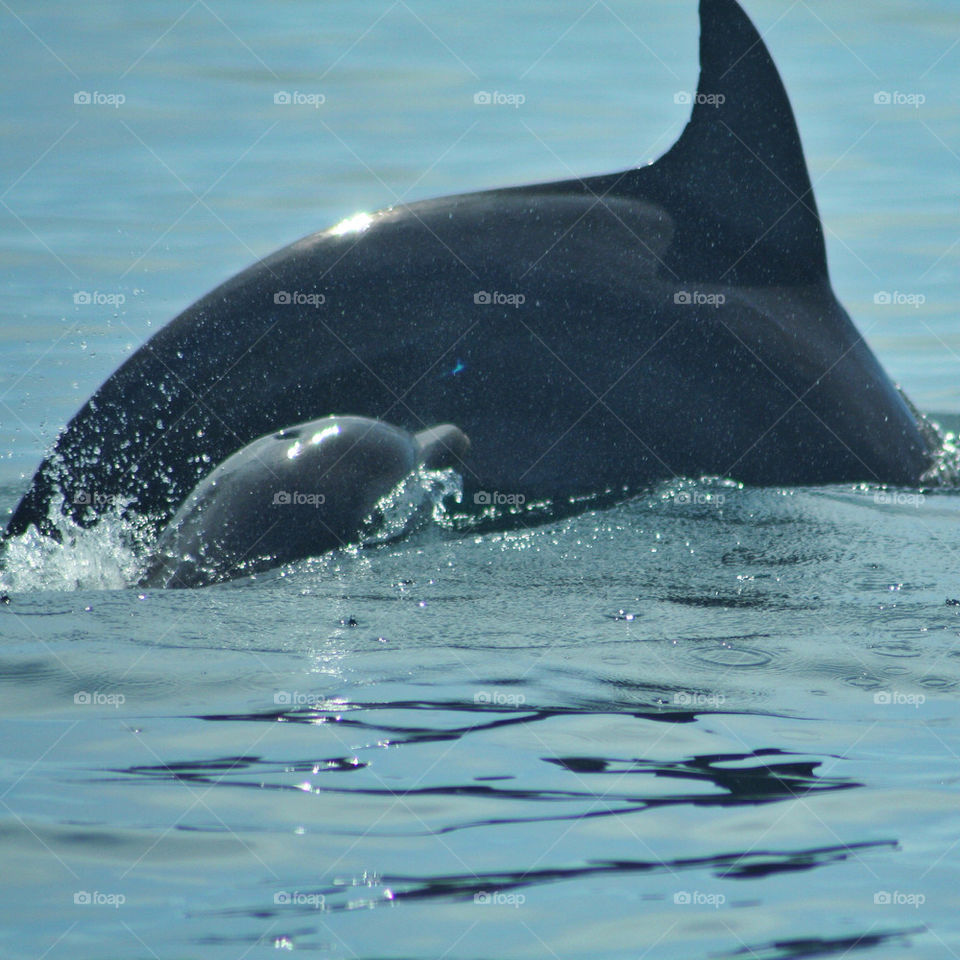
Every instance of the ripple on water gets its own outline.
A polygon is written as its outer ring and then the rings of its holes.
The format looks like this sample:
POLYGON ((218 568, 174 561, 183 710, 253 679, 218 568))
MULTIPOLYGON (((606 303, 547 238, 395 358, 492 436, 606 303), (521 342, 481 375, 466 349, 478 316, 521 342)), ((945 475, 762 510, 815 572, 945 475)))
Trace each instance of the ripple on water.
POLYGON ((868 648, 876 654, 880 656, 895 658, 916 658, 923 655, 923 651, 907 641, 886 641, 870 644, 868 648))
POLYGON ((694 658, 705 664, 724 667, 754 668, 766 666, 773 660, 773 654, 752 648, 722 644, 706 650, 697 650, 694 654, 694 658))

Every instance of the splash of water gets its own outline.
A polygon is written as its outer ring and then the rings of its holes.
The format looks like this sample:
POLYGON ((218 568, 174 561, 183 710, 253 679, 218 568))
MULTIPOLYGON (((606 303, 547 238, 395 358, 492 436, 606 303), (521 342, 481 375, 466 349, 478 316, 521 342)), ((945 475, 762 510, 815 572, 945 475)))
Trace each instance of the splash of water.
MULTIPOLYGON (((64 514, 62 498, 52 503, 48 515, 54 536, 44 536, 33 525, 23 534, 9 539, 4 545, 0 568, 0 592, 9 593, 44 591, 107 590, 125 589, 137 584, 148 569, 156 534, 149 518, 123 514, 126 504, 119 503, 90 527, 82 527, 64 514)), ((451 499, 459 503, 462 497, 462 481, 454 470, 431 471, 420 467, 378 502, 367 521, 357 546, 369 546, 393 541, 427 525, 441 522, 447 511, 446 501, 451 499)))
POLYGON ((144 569, 144 560, 152 534, 147 518, 123 517, 124 504, 118 504, 92 527, 82 527, 64 515, 62 498, 51 503, 48 517, 56 536, 44 536, 33 525, 24 533, 5 542, 0 560, 0 591, 10 593, 17 592, 122 589, 136 583, 144 569))
POLYGON ((432 523, 442 524, 447 512, 447 502, 450 498, 459 504, 462 499, 462 479, 453 469, 430 470, 421 466, 402 481, 377 503, 366 523, 367 532, 361 541, 364 546, 390 542, 432 523))

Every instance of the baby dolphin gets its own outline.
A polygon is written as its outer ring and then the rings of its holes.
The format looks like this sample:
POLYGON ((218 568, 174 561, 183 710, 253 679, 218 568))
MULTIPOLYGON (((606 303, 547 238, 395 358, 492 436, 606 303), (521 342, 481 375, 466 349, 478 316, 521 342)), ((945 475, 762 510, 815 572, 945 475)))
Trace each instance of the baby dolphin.
POLYGON ((420 466, 433 470, 457 467, 470 446, 467 436, 454 425, 439 425, 414 435, 382 421, 352 416, 333 416, 311 421, 257 439, 222 462, 195 487, 158 539, 151 565, 140 584, 151 587, 194 587, 207 585, 323 553, 359 541, 378 502, 420 466))

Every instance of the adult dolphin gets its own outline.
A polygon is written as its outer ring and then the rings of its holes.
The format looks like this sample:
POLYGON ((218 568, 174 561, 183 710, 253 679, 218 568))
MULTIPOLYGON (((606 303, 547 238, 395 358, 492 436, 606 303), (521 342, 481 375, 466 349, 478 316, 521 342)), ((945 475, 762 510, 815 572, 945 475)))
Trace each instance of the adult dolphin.
POLYGON ((154 546, 154 559, 140 583, 156 587, 197 587, 256 572, 355 543, 376 525, 377 504, 419 467, 437 471, 457 462, 469 449, 469 439, 454 425, 440 425, 414 435, 386 423, 357 416, 321 418, 262 437, 235 453, 206 476, 188 496, 154 546))
POLYGON ((360 216, 288 246, 221 285, 163 328, 113 374, 66 427, 8 524, 8 535, 45 523, 51 506, 61 495, 76 520, 95 520, 100 504, 125 499, 162 525, 208 469, 261 434, 335 410, 394 422, 413 432, 433 422, 456 422, 473 440, 463 470, 467 497, 481 489, 542 499, 630 489, 671 475, 726 475, 754 484, 811 484, 852 480, 916 485, 931 465, 934 446, 835 298, 829 281, 822 230, 792 110, 775 66, 757 31, 735 0, 701 0, 700 80, 690 122, 674 147, 655 164, 614 174, 428 200, 360 216))

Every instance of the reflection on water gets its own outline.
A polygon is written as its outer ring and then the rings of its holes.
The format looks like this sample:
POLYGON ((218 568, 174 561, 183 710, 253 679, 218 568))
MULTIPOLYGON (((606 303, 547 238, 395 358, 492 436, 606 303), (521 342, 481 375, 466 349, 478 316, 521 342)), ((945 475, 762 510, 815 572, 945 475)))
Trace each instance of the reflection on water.
POLYGON ((878 506, 871 490, 731 491, 720 508, 684 510, 662 490, 612 508, 525 530, 464 537, 433 528, 394 548, 306 562, 277 575, 187 594, 130 591, 16 595, 0 611, 5 636, 0 705, 12 730, 0 767, 0 834, 5 856, 33 864, 11 894, 11 908, 33 918, 33 952, 73 950, 82 942, 132 944, 115 938, 107 913, 71 913, 77 890, 125 896, 120 918, 157 952, 312 949, 331 954, 437 956, 635 956, 639 943, 651 958, 687 956, 798 958, 884 951, 928 958, 956 938, 956 870, 947 851, 956 838, 956 710, 958 609, 949 565, 960 497, 930 496, 931 537, 919 543, 916 507, 878 506), (87 940, 46 934, 66 917, 87 940))

